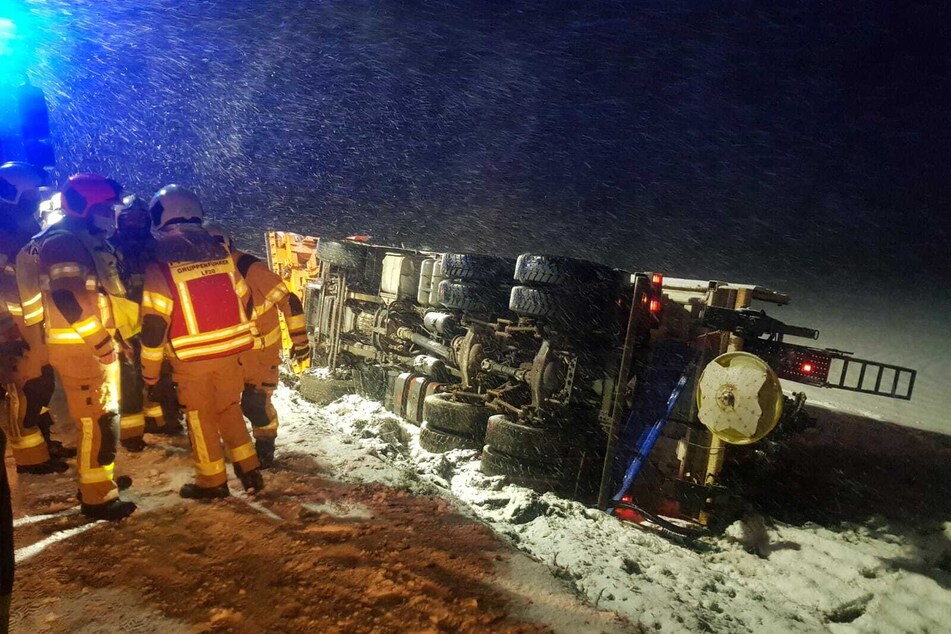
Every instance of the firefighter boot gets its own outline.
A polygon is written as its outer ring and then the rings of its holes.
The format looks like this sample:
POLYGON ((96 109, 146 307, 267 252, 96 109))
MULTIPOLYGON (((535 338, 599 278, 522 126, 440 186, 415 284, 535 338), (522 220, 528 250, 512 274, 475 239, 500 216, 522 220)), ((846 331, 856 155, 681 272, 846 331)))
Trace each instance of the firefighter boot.
POLYGON ((275 440, 272 438, 257 438, 255 441, 255 447, 256 453, 261 464, 261 469, 268 469, 274 466, 275 440))
POLYGON ((112 521, 114 522, 122 520, 132 514, 137 508, 136 504, 130 501, 126 501, 114 499, 106 503, 93 505, 81 504, 81 510, 82 514, 92 519, 112 521))
POLYGON ((179 494, 182 498, 191 499, 209 499, 224 498, 230 496, 230 492, 227 483, 212 487, 201 487, 194 483, 187 483, 181 487, 179 494))
POLYGON ((261 491, 264 487, 264 480, 259 468, 256 468, 246 472, 237 464, 233 465, 235 473, 239 478, 246 492, 253 494, 261 491))
POLYGON ((144 450, 146 446, 145 439, 141 436, 136 436, 134 437, 121 440, 120 441, 121 446, 131 453, 138 453, 144 450))
POLYGON ((19 474, 45 475, 57 473, 62 473, 68 470, 69 466, 61 460, 56 458, 50 458, 49 460, 35 465, 16 465, 16 472, 19 474))

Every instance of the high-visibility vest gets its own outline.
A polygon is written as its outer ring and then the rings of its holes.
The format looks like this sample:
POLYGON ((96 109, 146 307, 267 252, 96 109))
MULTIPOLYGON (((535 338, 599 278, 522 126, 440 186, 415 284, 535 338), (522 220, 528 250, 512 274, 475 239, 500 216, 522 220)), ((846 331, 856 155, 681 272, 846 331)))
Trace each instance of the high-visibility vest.
POLYGON ((168 343, 174 356, 183 361, 209 359, 233 355, 253 347, 252 324, 239 298, 240 287, 244 282, 237 273, 232 259, 229 255, 221 259, 203 262, 183 262, 160 265, 172 295, 173 307, 169 320, 168 343))

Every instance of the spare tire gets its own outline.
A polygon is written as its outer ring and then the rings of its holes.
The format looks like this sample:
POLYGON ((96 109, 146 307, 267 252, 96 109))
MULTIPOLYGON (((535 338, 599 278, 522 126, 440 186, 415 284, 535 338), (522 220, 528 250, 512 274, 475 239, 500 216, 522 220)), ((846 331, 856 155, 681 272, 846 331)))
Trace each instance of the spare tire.
POLYGON ((433 453, 443 453, 451 450, 460 449, 468 449, 477 450, 481 448, 482 443, 471 437, 455 434, 432 427, 427 421, 424 421, 420 427, 419 443, 422 448, 433 453))
POLYGON ((437 393, 427 396, 424 401, 423 412, 423 420, 429 422, 431 426, 444 431, 470 436, 478 440, 480 445, 485 435, 487 423, 489 419, 489 411, 486 406, 454 400, 451 393, 437 393))
POLYGON ((500 288, 478 284, 471 282, 458 282, 450 280, 444 280, 439 283, 437 294, 437 300, 446 308, 485 317, 498 315, 506 312, 506 291, 500 288))
POLYGON ((441 257, 444 278, 468 281, 490 282, 505 280, 511 280, 515 261, 507 258, 477 254, 455 253, 444 253, 441 257))
POLYGON ((320 405, 324 405, 334 401, 348 394, 355 393, 354 381, 321 377, 309 372, 301 374, 299 390, 304 399, 320 405))
POLYGON ((344 242, 320 239, 317 244, 316 253, 317 259, 321 260, 333 265, 349 269, 357 269, 363 266, 366 256, 366 249, 344 242))
POLYGON ((534 284, 548 286, 574 286, 594 284, 603 287, 620 288, 623 281, 630 279, 630 274, 609 267, 599 263, 559 256, 523 254, 517 258, 514 275, 515 280, 524 284, 534 284))

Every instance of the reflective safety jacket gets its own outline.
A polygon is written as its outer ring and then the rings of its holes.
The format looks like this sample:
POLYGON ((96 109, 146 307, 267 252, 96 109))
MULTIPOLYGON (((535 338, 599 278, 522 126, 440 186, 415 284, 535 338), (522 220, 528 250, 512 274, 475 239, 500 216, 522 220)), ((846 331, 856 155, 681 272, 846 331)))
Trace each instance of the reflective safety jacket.
MULTIPOLYGON (((109 249, 105 243, 90 236, 70 231, 57 225, 38 236, 39 250, 39 286, 42 291, 46 338, 52 354, 57 347, 83 345, 99 358, 107 354, 113 349, 112 339, 115 332, 115 323, 111 300, 106 288, 115 286, 114 280, 100 274, 103 263, 98 264, 93 253, 98 243, 103 250, 109 249)), ((115 292, 122 290, 120 285, 115 292)))
POLYGON ((196 361, 234 355, 252 348, 253 344, 249 289, 236 269, 234 260, 229 253, 225 258, 201 262, 151 263, 146 269, 142 303, 142 372, 147 379, 158 379, 162 360, 165 354, 182 361, 196 361))
POLYGON ((34 360, 41 365, 47 363, 47 356, 43 331, 41 323, 43 314, 41 293, 36 288, 31 296, 24 298, 18 283, 18 276, 22 253, 16 257, 16 268, 10 263, 8 254, 0 253, 0 315, 0 329, 6 339, 14 338, 25 343, 28 347, 34 360))
POLYGON ((304 346, 308 344, 303 307, 298 297, 289 291, 280 276, 275 273, 260 259, 250 254, 234 251, 237 269, 248 285, 253 302, 253 313, 255 338, 255 349, 266 349, 281 342, 281 332, 278 311, 283 315, 290 339, 294 346, 304 346))

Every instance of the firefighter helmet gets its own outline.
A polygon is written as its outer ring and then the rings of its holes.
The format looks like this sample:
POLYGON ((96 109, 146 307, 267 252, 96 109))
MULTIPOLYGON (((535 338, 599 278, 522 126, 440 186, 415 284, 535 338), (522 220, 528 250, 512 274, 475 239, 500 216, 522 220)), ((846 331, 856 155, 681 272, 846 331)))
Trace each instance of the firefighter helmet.
POLYGON ((30 164, 23 162, 8 162, 0 166, 0 204, 12 210, 23 211, 25 215, 35 213, 40 202, 40 188, 44 183, 44 175, 30 164))
POLYGON ((203 212, 201 204, 197 196, 189 190, 175 184, 171 184, 162 188, 153 196, 149 208, 153 229, 160 230, 171 224, 186 222, 200 224, 203 218, 203 212))
POLYGON ((94 215, 107 215, 111 218, 114 214, 112 207, 119 201, 123 187, 115 181, 97 174, 87 173, 79 173, 69 178, 62 191, 63 210, 67 216, 78 218, 87 218, 94 215))
POLYGON ((150 214, 147 202, 139 196, 133 194, 123 198, 121 202, 114 207, 116 215, 116 226, 119 231, 125 233, 141 233, 148 234, 151 226, 150 214))

